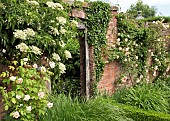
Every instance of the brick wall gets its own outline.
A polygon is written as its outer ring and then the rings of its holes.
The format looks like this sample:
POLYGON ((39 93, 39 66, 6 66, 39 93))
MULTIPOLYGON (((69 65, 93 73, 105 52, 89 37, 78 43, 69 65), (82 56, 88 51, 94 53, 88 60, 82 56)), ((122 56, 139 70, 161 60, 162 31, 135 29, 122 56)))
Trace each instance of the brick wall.
MULTIPOLYGON (((99 91, 101 92, 105 91, 104 92, 111 94, 115 91, 115 87, 116 87, 115 83, 121 72, 121 67, 117 61, 112 61, 114 62, 108 63, 106 64, 104 68, 104 73, 103 71, 102 77, 97 86, 99 91)), ((117 39, 117 20, 115 16, 117 13, 118 8, 114 6, 112 7, 111 8, 112 17, 110 23, 109 21, 108 29, 106 37, 108 41, 107 42, 107 49, 108 49, 113 46, 117 39)), ((104 56, 104 60, 107 60, 108 57, 104 56)))

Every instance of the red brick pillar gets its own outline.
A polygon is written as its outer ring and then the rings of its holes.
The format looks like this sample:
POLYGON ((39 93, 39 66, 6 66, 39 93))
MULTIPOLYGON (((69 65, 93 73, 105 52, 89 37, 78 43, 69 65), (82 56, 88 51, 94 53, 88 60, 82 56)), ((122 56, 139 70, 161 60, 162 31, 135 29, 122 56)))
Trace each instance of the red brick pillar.
MULTIPOLYGON (((119 76, 121 71, 121 67, 118 62, 114 61, 113 62, 107 63, 104 68, 104 71, 102 77, 97 86, 99 91, 102 92, 103 92, 103 91, 108 93, 111 94, 114 92, 115 88, 115 81, 116 81, 118 76, 119 76)), ((107 42, 107 50, 109 50, 109 48, 114 47, 112 46, 116 43, 117 37, 117 20, 115 16, 117 14, 118 8, 114 6, 112 6, 111 9, 112 17, 110 23, 109 21, 108 29, 106 37, 108 41, 107 42)), ((109 57, 104 57, 104 60, 107 61, 107 58, 109 57)))

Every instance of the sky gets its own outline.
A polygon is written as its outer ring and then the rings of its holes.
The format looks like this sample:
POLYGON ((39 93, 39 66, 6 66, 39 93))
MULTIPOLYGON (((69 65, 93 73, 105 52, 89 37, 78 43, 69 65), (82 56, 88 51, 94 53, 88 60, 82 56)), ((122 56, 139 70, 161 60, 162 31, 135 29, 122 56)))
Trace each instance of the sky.
MULTIPOLYGON (((157 8, 157 15, 168 16, 170 16, 170 0, 142 0, 144 4, 146 4, 150 6, 155 6, 153 7, 157 8)), ((122 12, 126 12, 127 9, 131 7, 130 6, 131 4, 135 4, 138 0, 105 0, 111 3, 113 5, 120 4, 118 5, 122 8, 121 9, 120 11, 122 12)))

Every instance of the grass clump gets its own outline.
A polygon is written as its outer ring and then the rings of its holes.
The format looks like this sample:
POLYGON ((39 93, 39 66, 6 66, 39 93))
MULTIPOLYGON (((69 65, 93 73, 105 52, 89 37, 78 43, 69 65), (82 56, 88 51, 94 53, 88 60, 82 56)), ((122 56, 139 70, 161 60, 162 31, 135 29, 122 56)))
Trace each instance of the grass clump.
POLYGON ((78 100, 78 98, 73 99, 72 100, 70 96, 66 96, 63 94, 59 94, 61 95, 53 96, 52 98, 54 105, 52 109, 48 111, 46 116, 40 118, 40 121, 131 121, 131 119, 125 117, 123 110, 113 105, 107 101, 108 100, 101 97, 96 98, 86 101, 78 100))

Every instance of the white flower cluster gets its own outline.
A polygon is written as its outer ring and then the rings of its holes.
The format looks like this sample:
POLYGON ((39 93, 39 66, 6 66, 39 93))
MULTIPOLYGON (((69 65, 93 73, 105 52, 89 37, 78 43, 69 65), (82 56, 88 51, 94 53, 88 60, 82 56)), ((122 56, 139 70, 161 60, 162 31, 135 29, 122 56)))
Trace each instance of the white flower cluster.
POLYGON ((32 30, 34 29, 28 28, 24 30, 15 30, 15 32, 13 32, 15 38, 22 39, 20 40, 25 40, 28 38, 26 37, 31 37, 35 36, 35 32, 32 30))
POLYGON ((51 68, 54 68, 55 66, 55 62, 51 61, 50 60, 49 64, 51 68))
POLYGON ((15 30, 15 32, 13 32, 15 38, 21 39, 22 40, 26 40, 27 36, 25 32, 21 30, 15 30))
POLYGON ((68 50, 64 50, 66 51, 64 52, 66 57, 66 59, 71 58, 72 58, 71 54, 68 50))
POLYGON ((64 9, 62 5, 59 3, 50 2, 46 2, 47 6, 52 8, 53 9, 63 10, 64 9))
POLYGON ((24 43, 21 43, 17 45, 16 48, 17 49, 18 49, 22 52, 28 52, 28 50, 29 50, 35 54, 37 55, 41 55, 42 54, 41 49, 38 48, 38 47, 31 45, 33 46, 28 46, 24 43))
POLYGON ((42 54, 41 49, 40 49, 37 47, 32 45, 31 47, 30 45, 31 52, 32 52, 37 55, 41 55, 42 54))
POLYGON ((59 22, 59 23, 63 25, 66 24, 66 18, 62 17, 56 17, 56 18, 59 22))
POLYGON ((52 56, 53 59, 57 61, 61 61, 61 59, 59 55, 55 53, 53 53, 52 56))
POLYGON ((71 20, 71 24, 77 26, 78 28, 78 22, 74 20, 71 20))
POLYGON ((60 41, 59 44, 62 48, 63 47, 66 45, 63 41, 60 41))
POLYGON ((51 27, 50 26, 51 30, 50 33, 56 36, 57 35, 59 35, 59 32, 57 28, 51 27))
POLYGON ((66 30, 62 27, 61 26, 60 32, 61 34, 65 34, 66 32, 66 30))
POLYGON ((60 62, 59 61, 59 65, 60 73, 65 73, 66 68, 64 64, 60 62))
POLYGON ((34 33, 33 29, 29 28, 26 29, 22 31, 25 32, 26 35, 32 37, 36 36, 35 35, 35 31, 34 33))
POLYGON ((33 0, 29 1, 31 0, 26 0, 28 4, 33 5, 37 5, 38 7, 39 3, 36 1, 33 0))
POLYGON ((22 52, 27 52, 29 48, 25 43, 21 43, 17 45, 16 48, 17 49, 18 49, 22 52))

